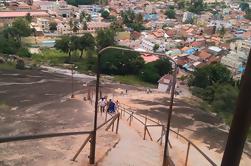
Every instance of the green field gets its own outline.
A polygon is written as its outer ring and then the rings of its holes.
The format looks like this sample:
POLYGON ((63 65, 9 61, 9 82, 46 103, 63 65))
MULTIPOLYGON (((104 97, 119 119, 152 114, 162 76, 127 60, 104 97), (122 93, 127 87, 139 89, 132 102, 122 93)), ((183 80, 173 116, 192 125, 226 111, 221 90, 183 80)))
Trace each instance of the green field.
POLYGON ((138 86, 152 88, 157 87, 153 84, 151 84, 143 81, 138 78, 137 76, 133 75, 116 75, 118 76, 114 76, 114 80, 124 84, 126 84, 138 86))
POLYGON ((15 69, 15 64, 5 63, 4 64, 0 64, 0 70, 11 70, 15 69))

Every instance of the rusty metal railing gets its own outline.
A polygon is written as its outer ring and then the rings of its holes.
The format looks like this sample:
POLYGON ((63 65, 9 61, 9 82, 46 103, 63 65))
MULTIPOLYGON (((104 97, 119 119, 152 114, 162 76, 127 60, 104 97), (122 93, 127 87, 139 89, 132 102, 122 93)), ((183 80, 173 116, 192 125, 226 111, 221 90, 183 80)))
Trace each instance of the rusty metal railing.
MULTIPOLYGON (((144 140, 146 139, 146 135, 147 133, 151 141, 153 141, 153 139, 148 129, 150 127, 161 127, 161 133, 160 138, 155 141, 158 142, 162 145, 162 139, 165 135, 167 129, 164 125, 159 122, 141 114, 139 114, 130 107, 126 105, 122 104, 120 104, 119 109, 121 115, 121 119, 126 113, 129 117, 128 116, 127 121, 129 121, 129 124, 131 127, 133 119, 137 120, 138 122, 144 126, 143 139, 144 140), (147 124, 147 121, 154 123, 155 124, 147 124), (144 119, 144 123, 140 118, 137 117, 140 117, 144 119)), ((170 128, 170 131, 178 136, 176 138, 180 137, 184 139, 187 143, 187 147, 185 161, 184 165, 187 166, 191 147, 192 145, 209 163, 213 166, 217 166, 214 161, 207 156, 202 150, 186 137, 179 133, 179 129, 177 132, 174 130, 170 128)), ((170 147, 171 149, 172 147, 170 141, 168 143, 170 147)))
MULTIPOLYGON (((24 141, 28 140, 41 139, 57 137, 61 137, 79 135, 88 135, 87 137, 72 159, 72 161, 76 161, 77 158, 88 142, 92 143, 93 139, 93 131, 79 131, 75 132, 70 132, 52 133, 36 134, 26 135, 10 136, 0 137, 0 143, 14 142, 19 141, 24 141)), ((107 123, 108 125, 105 130, 108 131, 112 125, 112 132, 114 129, 114 124, 117 120, 116 127, 116 134, 118 134, 120 113, 117 113, 113 115, 107 120, 106 118, 104 122, 97 127, 97 130, 102 129, 100 128, 104 127, 107 123)), ((90 159, 90 155, 89 157, 89 163, 91 162, 90 159)), ((91 148, 90 150, 90 154, 91 154, 91 148)))

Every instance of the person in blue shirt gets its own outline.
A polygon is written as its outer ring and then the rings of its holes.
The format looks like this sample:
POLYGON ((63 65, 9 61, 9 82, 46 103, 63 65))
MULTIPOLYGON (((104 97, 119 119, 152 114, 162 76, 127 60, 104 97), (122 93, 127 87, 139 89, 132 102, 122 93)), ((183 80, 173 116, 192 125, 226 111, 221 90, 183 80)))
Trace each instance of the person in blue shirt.
POLYGON ((115 113, 115 104, 111 99, 109 100, 108 111, 110 113, 115 113))

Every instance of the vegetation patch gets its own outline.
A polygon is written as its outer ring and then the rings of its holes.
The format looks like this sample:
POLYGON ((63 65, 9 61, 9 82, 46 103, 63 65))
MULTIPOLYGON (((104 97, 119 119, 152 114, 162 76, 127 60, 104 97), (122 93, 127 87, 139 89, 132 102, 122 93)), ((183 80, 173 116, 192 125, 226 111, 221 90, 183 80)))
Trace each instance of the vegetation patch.
POLYGON ((145 87, 153 88, 157 87, 153 84, 146 82, 143 81, 138 77, 134 75, 116 75, 115 77, 114 75, 114 80, 124 84, 126 84, 138 86, 145 87))
POLYGON ((14 70, 15 68, 15 64, 9 63, 2 63, 4 64, 0 64, 0 70, 14 70))

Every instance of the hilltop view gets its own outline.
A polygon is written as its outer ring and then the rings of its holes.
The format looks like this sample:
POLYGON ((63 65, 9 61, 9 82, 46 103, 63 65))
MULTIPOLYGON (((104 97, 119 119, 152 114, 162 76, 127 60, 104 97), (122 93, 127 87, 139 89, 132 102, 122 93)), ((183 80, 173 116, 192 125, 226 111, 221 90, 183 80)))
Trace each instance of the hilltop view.
POLYGON ((137 166, 198 165, 251 166, 251 110, 250 105, 251 77, 251 2, 247 0, 236 1, 210 0, 103 0, 97 1, 89 0, 0 0, 0 166, 50 166, 67 165, 137 166))

